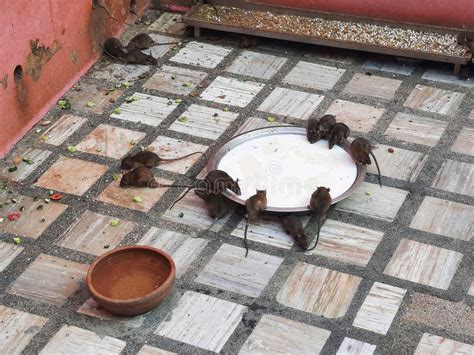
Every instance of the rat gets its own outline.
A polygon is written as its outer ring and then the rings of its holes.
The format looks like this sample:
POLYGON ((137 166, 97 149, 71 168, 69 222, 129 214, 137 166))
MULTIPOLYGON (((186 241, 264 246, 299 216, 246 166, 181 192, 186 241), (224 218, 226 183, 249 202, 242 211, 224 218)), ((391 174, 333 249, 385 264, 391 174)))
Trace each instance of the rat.
POLYGON ((104 53, 113 59, 122 62, 129 64, 157 65, 157 60, 153 56, 146 54, 137 49, 130 50, 126 50, 123 46, 119 39, 112 37, 106 40, 103 45, 104 53))
POLYGON ((457 42, 459 45, 463 45, 467 47, 468 47, 469 51, 474 54, 474 33, 472 33, 462 32, 457 35, 457 42))
POLYGON ((153 40, 150 35, 149 35, 145 33, 140 33, 135 36, 131 39, 130 40, 126 47, 128 51, 138 50, 149 49, 150 47, 162 45, 180 44, 182 42, 174 42, 158 43, 153 40))
POLYGON ((246 250, 245 258, 247 257, 249 250, 247 240, 247 233, 249 221, 255 221, 258 217, 261 212, 266 209, 267 203, 266 190, 260 190, 256 189, 256 194, 248 198, 245 202, 247 213, 247 219, 244 232, 244 243, 246 250))
POLYGON ((141 50, 135 49, 127 52, 123 57, 123 59, 126 63, 131 64, 153 65, 155 65, 158 63, 157 59, 152 56, 148 54, 143 53, 141 50))
POLYGON ((321 223, 326 217, 328 211, 332 203, 332 199, 330 195, 330 188, 322 187, 318 187, 316 191, 311 195, 310 203, 307 208, 311 209, 315 214, 317 219, 318 225, 318 229, 315 244, 312 248, 308 249, 308 251, 315 249, 317 245, 319 239, 321 227, 321 223))
POLYGON ((195 180, 194 184, 188 185, 170 185, 167 187, 186 187, 187 189, 178 199, 174 201, 170 208, 171 209, 188 193, 190 189, 194 188, 199 191, 198 194, 218 194, 223 192, 228 189, 240 196, 241 190, 237 180, 233 180, 227 173, 221 170, 216 169, 208 173, 204 179, 200 180, 195 180))
POLYGON ((334 115, 327 114, 327 115, 322 116, 319 120, 319 125, 318 129, 320 133, 320 138, 323 139, 327 139, 329 136, 330 131, 335 124, 337 123, 334 115))
POLYGON ((195 192, 199 197, 203 199, 205 203, 208 210, 209 217, 215 220, 219 219, 226 215, 229 209, 225 199, 220 193, 216 194, 212 193, 207 193, 204 191, 196 188, 195 192))
POLYGON ((337 122, 331 129, 329 135, 329 149, 333 148, 335 144, 342 146, 346 141, 350 134, 350 130, 348 126, 341 122, 337 122))
POLYGON ((308 118, 307 129, 307 137, 308 141, 312 144, 316 142, 321 139, 321 134, 319 130, 319 119, 315 118, 310 118, 309 120, 308 118))
POLYGON ((148 167, 140 166, 129 172, 123 175, 120 183, 120 187, 124 188, 129 187, 143 187, 156 188, 162 186, 156 181, 152 172, 148 167))
POLYGON ((307 250, 308 246, 307 239, 301 220, 297 216, 293 215, 287 215, 280 218, 284 229, 287 235, 291 235, 295 241, 298 246, 304 250, 307 250))
POLYGON ((126 53, 120 40, 114 37, 113 37, 106 39, 103 45, 104 52, 111 57, 117 59, 122 59, 123 57, 126 53))
POLYGON ((120 166, 122 170, 128 170, 133 169, 140 166, 144 166, 151 169, 159 165, 160 162, 170 162, 180 160, 196 154, 205 154, 201 152, 196 152, 177 158, 168 159, 162 158, 155 153, 148 151, 140 151, 134 155, 127 157, 123 159, 120 166))
POLYGON ((140 33, 135 36, 131 38, 127 45, 127 50, 131 50, 138 49, 138 50, 147 49, 156 45, 156 43, 148 34, 144 33, 140 33))
POLYGON ((350 148, 350 152, 355 162, 359 164, 370 165, 371 161, 369 154, 373 157, 377 168, 380 187, 382 187, 381 176, 380 169, 377 161, 372 151, 372 147, 370 143, 366 138, 358 137, 351 142, 350 148))

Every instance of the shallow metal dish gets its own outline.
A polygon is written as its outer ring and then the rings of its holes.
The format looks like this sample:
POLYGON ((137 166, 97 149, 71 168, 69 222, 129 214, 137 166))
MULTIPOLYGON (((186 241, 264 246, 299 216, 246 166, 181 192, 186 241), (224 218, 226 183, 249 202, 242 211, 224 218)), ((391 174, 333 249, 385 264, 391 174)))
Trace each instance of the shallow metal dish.
POLYGON ((334 203, 339 202, 354 192, 364 180, 366 172, 366 167, 354 163, 347 150, 336 146, 330 151, 327 147, 327 141, 321 141, 311 145, 306 138, 306 129, 301 127, 281 126, 256 129, 236 136, 222 146, 209 160, 207 167, 208 171, 217 169, 226 171, 234 179, 238 178, 243 194, 237 195, 229 190, 224 192, 225 196, 239 204, 245 205, 245 201, 250 195, 255 193, 255 188, 267 189, 267 197, 269 201, 266 211, 283 213, 310 212, 307 206, 312 192, 319 186, 332 187, 331 195, 334 203), (293 196, 288 191, 288 186, 300 189, 293 199, 305 202, 294 205, 281 207, 282 204, 290 203, 293 196), (274 186, 269 186, 278 174, 282 176, 283 183, 278 182, 274 184, 279 192, 268 192, 275 190, 274 186), (311 164, 310 159, 321 159, 323 163, 311 164), (275 160, 275 156, 279 158, 286 157, 282 160, 275 160), (271 199, 277 202, 272 206, 271 199), (331 168, 343 166, 344 169, 331 168), (317 184, 324 180, 326 184, 317 184), (285 176, 289 174, 294 174, 294 176, 285 176), (280 193, 284 189, 286 194, 280 193), (344 173, 338 173, 345 169, 344 173))

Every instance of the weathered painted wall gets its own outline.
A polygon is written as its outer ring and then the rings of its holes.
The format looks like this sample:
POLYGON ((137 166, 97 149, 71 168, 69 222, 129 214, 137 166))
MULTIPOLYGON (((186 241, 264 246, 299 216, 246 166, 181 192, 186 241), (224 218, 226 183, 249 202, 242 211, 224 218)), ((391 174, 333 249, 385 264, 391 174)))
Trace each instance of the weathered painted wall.
MULTIPOLYGON (((76 0, 72 1, 56 0, 3 0, 0 16, 0 158, 30 129, 61 96, 64 92, 68 90, 96 60, 100 53, 100 45, 107 36, 118 34, 126 28, 125 21, 132 21, 136 18, 130 14, 130 0, 103 0, 93 1, 107 8, 108 12, 101 7, 93 7, 91 0, 76 0)), ((143 12, 150 0, 137 0, 137 12, 143 12)))

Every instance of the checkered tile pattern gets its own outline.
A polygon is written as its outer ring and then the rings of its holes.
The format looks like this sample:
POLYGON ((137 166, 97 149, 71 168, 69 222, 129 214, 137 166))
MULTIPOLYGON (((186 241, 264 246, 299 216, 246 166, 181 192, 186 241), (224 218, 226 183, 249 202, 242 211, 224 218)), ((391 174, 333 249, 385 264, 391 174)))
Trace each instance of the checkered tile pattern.
MULTIPOLYGON (((298 354, 473 353, 472 312, 457 311, 456 322, 468 324, 445 332, 428 313, 434 309, 438 318, 448 314, 451 306, 468 310, 474 299, 472 265, 474 173, 473 164, 474 97, 471 82, 457 80, 446 67, 433 68, 429 65, 309 46, 297 51, 290 45, 269 41, 247 50, 240 49, 234 40, 225 36, 223 41, 194 40, 180 44, 152 47, 151 54, 158 58, 158 67, 125 65, 99 61, 66 96, 73 106, 67 113, 55 107, 45 116, 50 125, 34 127, 0 164, 0 247, 0 353, 57 353, 198 354, 209 352, 232 354, 298 354), (260 220, 249 227, 250 255, 245 259, 242 241, 245 220, 237 208, 216 223, 209 217, 202 201, 191 191, 170 211, 171 202, 183 192, 183 188, 120 189, 119 159, 146 148, 168 159, 199 151, 206 155, 234 135, 255 128, 275 125, 266 119, 271 114, 279 124, 304 125, 309 116, 331 113, 350 126, 353 134, 371 138, 382 172, 383 188, 379 188, 373 165, 359 190, 336 205, 322 229, 318 248, 304 254, 275 220, 260 220), (83 281, 89 265, 96 256, 123 244, 144 244, 164 249, 176 260, 177 278, 172 295, 156 309, 138 317, 117 317, 106 312, 90 296, 83 281), (417 307, 411 307, 408 318, 402 316, 410 303, 421 297, 431 300, 421 315, 417 307), (51 198, 58 192, 62 200, 51 198)), ((158 181, 167 184, 182 182, 205 172, 206 157, 197 154, 181 161, 161 163, 154 171, 158 181)), ((184 28, 180 14, 164 14, 147 28, 157 42, 179 42, 184 28)), ((302 218, 310 239, 315 238, 315 220, 308 216, 302 218)))

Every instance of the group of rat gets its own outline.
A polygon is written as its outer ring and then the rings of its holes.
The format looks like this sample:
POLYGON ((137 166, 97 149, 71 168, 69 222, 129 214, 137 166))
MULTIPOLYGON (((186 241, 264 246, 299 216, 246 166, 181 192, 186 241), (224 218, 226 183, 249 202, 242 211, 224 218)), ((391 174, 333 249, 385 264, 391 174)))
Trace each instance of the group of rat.
MULTIPOLYGON (((150 151, 145 150, 123 159, 121 163, 121 171, 127 171, 121 178, 120 187, 147 187, 151 188, 164 187, 186 187, 187 191, 172 204, 171 209, 190 189, 194 188, 196 193, 204 202, 208 210, 209 216, 215 221, 226 215, 229 210, 231 202, 222 194, 228 189, 241 196, 240 184, 225 172, 220 170, 211 170, 203 180, 195 180, 191 185, 165 185, 157 182, 151 169, 157 166, 162 162, 170 162, 186 158, 192 155, 205 153, 195 152, 175 159, 165 159, 150 151)), ((378 177, 381 188, 382 186, 379 167, 375 157, 372 152, 372 147, 369 141, 364 138, 355 138, 350 145, 347 141, 351 131, 348 126, 341 122, 337 122, 334 115, 326 115, 320 118, 309 118, 307 128, 307 139, 312 144, 322 139, 328 141, 329 149, 333 148, 336 144, 348 149, 352 157, 357 164, 367 165, 371 164, 370 154, 374 158, 378 171, 378 177)), ((319 239, 321 224, 326 218, 327 213, 332 203, 332 199, 330 195, 330 188, 320 186, 312 193, 308 207, 315 214, 318 224, 317 236, 313 247, 308 249, 308 241, 301 221, 297 216, 290 214, 279 217, 285 232, 293 237, 295 241, 303 250, 313 250, 317 245, 319 239)), ((248 198, 245 202, 247 217, 244 233, 244 245, 248 256, 247 231, 249 222, 254 222, 259 218, 267 207, 267 201, 266 190, 257 190, 255 195, 248 198)))
POLYGON ((141 33, 134 36, 125 47, 118 38, 112 37, 105 40, 103 47, 104 53, 109 56, 112 60, 129 64, 157 65, 157 60, 153 56, 142 52, 142 50, 151 48, 151 47, 159 45, 177 44, 181 43, 179 42, 156 43, 147 33, 141 33))

